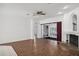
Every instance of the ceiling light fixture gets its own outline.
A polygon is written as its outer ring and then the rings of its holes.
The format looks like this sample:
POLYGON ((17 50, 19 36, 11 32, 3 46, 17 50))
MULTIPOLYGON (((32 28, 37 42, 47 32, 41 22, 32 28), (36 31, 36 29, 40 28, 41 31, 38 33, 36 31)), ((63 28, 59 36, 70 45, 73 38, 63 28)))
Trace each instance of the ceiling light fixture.
POLYGON ((65 9, 66 9, 70 6, 68 5, 67 5, 62 8, 65 9))
POLYGON ((62 14, 62 12, 58 12, 58 14, 62 14))

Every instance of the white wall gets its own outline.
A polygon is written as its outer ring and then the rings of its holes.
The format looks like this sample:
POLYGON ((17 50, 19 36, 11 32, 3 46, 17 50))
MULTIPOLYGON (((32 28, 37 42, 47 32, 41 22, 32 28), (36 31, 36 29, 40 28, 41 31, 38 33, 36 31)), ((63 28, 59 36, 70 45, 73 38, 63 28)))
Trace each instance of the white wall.
MULTIPOLYGON (((77 16, 77 21, 78 25, 79 25, 78 21, 79 22, 78 18, 79 20, 79 8, 77 8, 68 13, 64 15, 64 31, 70 32, 68 31, 73 31, 72 21, 72 17, 75 13, 77 16)), ((77 28, 78 30, 78 27, 77 28)), ((78 31, 79 33, 79 30, 78 31)))
POLYGON ((76 14, 77 16, 77 31, 79 34, 79 8, 77 8, 75 9, 70 12, 66 14, 64 14, 64 22, 63 20, 64 28, 64 37, 63 38, 64 42, 65 42, 67 38, 66 34, 69 32, 73 32, 73 28, 72 21, 72 15, 76 14))
POLYGON ((32 30, 31 26, 31 22, 32 24, 31 19, 32 21, 31 17, 27 17, 25 11, 22 9, 18 8, 18 5, 16 8, 16 5, 4 5, 0 6, 0 45, 2 43, 6 43, 16 41, 30 39, 32 38, 32 34, 31 36, 32 32, 31 34, 32 31, 31 28, 32 30))
POLYGON ((37 16, 33 17, 33 19, 32 24, 33 22, 32 27, 32 38, 34 38, 35 34, 37 34, 37 38, 42 38, 40 37, 41 35, 40 36, 41 32, 40 20, 40 16, 37 16))
POLYGON ((45 19, 40 21, 40 24, 49 23, 54 22, 58 22, 63 21, 63 15, 61 16, 59 16, 52 18, 45 19))

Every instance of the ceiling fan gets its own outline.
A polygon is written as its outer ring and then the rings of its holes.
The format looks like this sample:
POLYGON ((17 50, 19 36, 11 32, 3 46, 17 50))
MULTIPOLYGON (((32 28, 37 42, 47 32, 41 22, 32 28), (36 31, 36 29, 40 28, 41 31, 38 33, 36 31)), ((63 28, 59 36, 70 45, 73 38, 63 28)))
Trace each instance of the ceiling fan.
POLYGON ((39 16, 43 15, 43 16, 47 14, 43 11, 37 11, 33 13, 27 13, 26 15, 38 16, 39 14, 39 16))
POLYGON ((40 15, 46 15, 46 13, 42 11, 38 11, 34 13, 33 16, 40 15))

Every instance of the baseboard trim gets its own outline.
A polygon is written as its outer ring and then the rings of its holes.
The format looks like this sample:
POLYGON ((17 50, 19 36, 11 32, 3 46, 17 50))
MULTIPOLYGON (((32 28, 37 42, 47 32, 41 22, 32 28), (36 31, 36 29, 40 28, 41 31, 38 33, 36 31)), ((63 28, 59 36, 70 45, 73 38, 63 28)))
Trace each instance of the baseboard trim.
POLYGON ((8 42, 0 43, 0 45, 11 43, 13 43, 26 40, 34 40, 32 39, 20 39, 22 40, 17 40, 8 42))

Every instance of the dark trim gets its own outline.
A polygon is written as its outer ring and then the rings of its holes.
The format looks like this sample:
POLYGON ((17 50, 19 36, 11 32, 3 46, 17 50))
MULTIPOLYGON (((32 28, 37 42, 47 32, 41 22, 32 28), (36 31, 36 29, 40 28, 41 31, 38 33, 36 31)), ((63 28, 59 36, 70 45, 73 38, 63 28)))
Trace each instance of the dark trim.
MULTIPOLYGON (((48 23, 40 24, 41 25, 49 24, 56 23, 58 22, 52 22, 48 23)), ((59 22, 61 22, 60 20, 59 22)))

